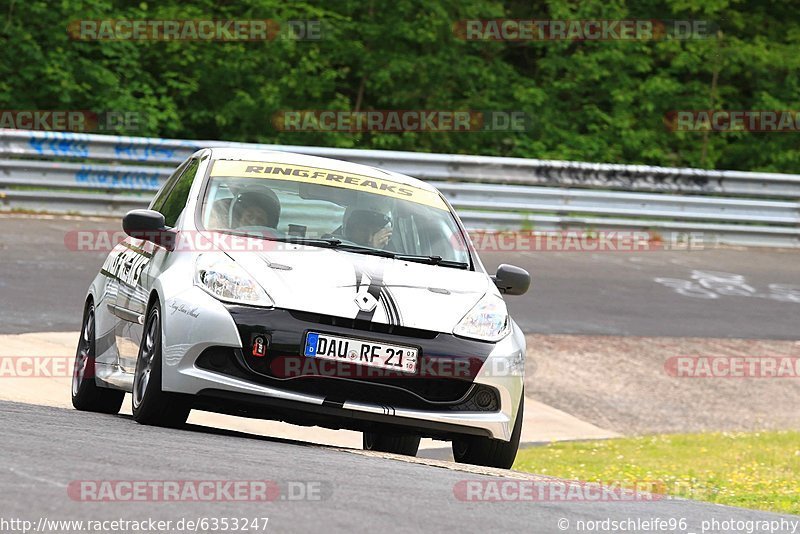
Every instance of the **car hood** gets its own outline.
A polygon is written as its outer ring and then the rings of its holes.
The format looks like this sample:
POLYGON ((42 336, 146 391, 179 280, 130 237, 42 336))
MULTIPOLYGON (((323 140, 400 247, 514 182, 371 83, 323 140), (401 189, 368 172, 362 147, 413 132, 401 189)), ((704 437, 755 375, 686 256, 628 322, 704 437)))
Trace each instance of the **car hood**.
POLYGON ((281 250, 262 252, 227 252, 230 256, 249 272, 264 288, 273 300, 277 308, 288 309, 353 319, 363 319, 386 324, 450 333, 464 316, 487 291, 495 291, 493 283, 485 273, 416 263, 331 249, 294 245, 287 245, 281 250))

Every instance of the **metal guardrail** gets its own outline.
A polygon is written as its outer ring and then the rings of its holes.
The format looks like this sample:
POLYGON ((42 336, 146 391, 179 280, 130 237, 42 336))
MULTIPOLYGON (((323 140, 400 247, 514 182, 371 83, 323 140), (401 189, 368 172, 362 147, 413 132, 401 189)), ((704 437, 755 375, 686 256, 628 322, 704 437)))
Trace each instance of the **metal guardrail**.
POLYGON ((513 229, 521 227, 548 230, 585 228, 598 229, 649 229, 664 232, 702 232, 706 242, 776 246, 800 246, 800 175, 584 163, 528 159, 297 146, 248 144, 214 141, 194 141, 15 130, 0 130, 0 208, 108 215, 117 215, 144 204, 177 164, 199 148, 214 146, 298 152, 377 166, 421 178, 438 187, 453 204, 468 227, 479 229, 513 229))

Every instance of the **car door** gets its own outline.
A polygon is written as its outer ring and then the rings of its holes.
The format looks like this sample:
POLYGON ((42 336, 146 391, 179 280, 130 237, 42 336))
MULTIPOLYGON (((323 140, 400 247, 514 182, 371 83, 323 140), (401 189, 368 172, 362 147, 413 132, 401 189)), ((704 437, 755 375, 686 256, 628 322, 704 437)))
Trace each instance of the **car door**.
MULTIPOLYGON (((130 246, 140 247, 140 243, 127 238, 115 246, 105 260, 100 272, 105 278, 101 293, 98 297, 96 304, 97 354, 97 363, 116 369, 120 366, 120 347, 117 342, 125 343, 124 339, 131 339, 135 338, 135 333, 128 332, 126 336, 122 335, 124 330, 130 330, 130 324, 122 318, 133 319, 125 314, 125 308, 118 308, 119 304, 126 302, 119 295, 123 285, 119 275, 125 268, 129 274, 134 266, 129 253, 130 246)), ((177 167, 157 193, 150 205, 150 209, 163 204, 166 198, 189 163, 188 159, 177 167)), ((125 353, 130 352, 131 348, 126 346, 125 353)))
MULTIPOLYGON (((117 276, 119 287, 114 312, 120 320, 116 330, 117 344, 119 351, 120 364, 124 371, 130 373, 134 372, 143 330, 143 326, 152 283, 157 273, 161 261, 153 262, 154 258, 166 251, 153 243, 129 237, 122 243, 123 247, 118 257, 117 276)), ((190 189, 197 173, 199 162, 198 158, 191 158, 184 166, 180 175, 166 194, 152 204, 151 209, 163 213, 167 227, 174 227, 187 202, 190 189)))

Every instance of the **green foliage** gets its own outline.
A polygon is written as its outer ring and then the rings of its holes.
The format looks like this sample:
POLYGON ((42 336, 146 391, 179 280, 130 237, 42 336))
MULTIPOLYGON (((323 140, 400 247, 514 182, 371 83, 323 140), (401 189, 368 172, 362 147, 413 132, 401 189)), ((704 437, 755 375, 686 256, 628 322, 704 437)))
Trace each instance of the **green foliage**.
POLYGON ((343 147, 501 155, 554 159, 795 172, 800 160, 795 133, 723 133, 671 132, 665 125, 665 113, 679 109, 798 110, 800 28, 794 6, 781 0, 505 0, 338 0, 331 2, 252 0, 237 2, 213 0, 141 2, 101 0, 0 0, 0 109, 82 109, 98 111, 139 111, 146 119, 136 135, 343 147), (690 40, 497 42, 459 40, 453 31, 455 21, 474 18, 595 19, 703 19, 719 30, 715 38, 690 40), (288 132, 277 129, 272 117, 283 110, 519 110, 531 119, 525 132, 396 133, 288 132), (280 38, 265 42, 74 41, 66 31, 70 21, 85 19, 318 19, 323 21, 323 39, 307 41, 280 38))

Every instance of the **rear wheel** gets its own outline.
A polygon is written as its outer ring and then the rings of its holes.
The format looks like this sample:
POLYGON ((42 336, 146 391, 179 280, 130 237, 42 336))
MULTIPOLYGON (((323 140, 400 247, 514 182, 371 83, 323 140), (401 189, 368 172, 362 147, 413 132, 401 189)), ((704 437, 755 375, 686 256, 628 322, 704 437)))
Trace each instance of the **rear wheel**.
POLYGON ((524 395, 523 393, 520 403, 510 441, 505 441, 476 436, 464 436, 453 441, 452 447, 454 458, 457 462, 498 468, 509 469, 513 465, 519 446, 523 419, 524 405, 524 395))
POLYGON ((410 456, 416 456, 420 442, 420 437, 412 434, 387 434, 371 432, 363 432, 363 446, 364 450, 368 450, 398 454, 410 456))
POLYGON ((71 392, 73 406, 79 410, 110 414, 115 414, 119 412, 124 398, 124 392, 100 387, 95 382, 95 358, 96 354, 95 327, 95 309, 91 300, 86 307, 83 318, 83 323, 74 363, 71 392))
POLYGON ((188 404, 178 395, 162 391, 162 345, 160 311, 158 300, 152 306, 148 314, 135 370, 132 396, 133 412, 133 418, 140 424, 169 427, 180 427, 185 423, 191 410, 188 404))

